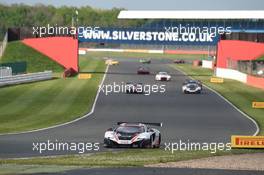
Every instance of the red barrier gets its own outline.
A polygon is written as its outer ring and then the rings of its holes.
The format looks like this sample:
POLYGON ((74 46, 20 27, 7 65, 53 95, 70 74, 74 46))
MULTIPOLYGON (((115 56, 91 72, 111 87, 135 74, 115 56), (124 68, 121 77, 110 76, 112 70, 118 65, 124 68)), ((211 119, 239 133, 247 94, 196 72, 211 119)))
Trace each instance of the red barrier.
POLYGON ((248 75, 247 78, 247 83, 248 85, 263 89, 264 89, 264 78, 258 77, 256 77, 248 75))
POLYGON ((228 59, 237 60, 253 60, 263 55, 264 55, 264 44, 262 43, 251 42, 247 41, 229 40, 222 40, 218 43, 217 56, 217 67, 222 68, 227 68, 227 61, 228 59))
POLYGON ((38 38, 24 39, 22 42, 27 45, 37 50, 43 54, 47 56, 61 65, 68 69, 72 68, 74 71, 78 72, 78 40, 71 37, 46 37, 44 38, 38 38))
POLYGON ((200 66, 201 66, 202 62, 199 60, 194 60, 193 62, 193 66, 197 67, 200 66))
POLYGON ((74 76, 78 73, 73 69, 71 68, 67 68, 69 69, 65 69, 65 71, 63 73, 63 78, 74 76))

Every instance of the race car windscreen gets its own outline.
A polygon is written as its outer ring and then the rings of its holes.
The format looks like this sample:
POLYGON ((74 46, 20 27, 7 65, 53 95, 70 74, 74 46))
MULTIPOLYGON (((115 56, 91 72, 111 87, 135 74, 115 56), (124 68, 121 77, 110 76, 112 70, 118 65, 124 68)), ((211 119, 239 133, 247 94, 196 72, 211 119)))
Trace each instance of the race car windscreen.
POLYGON ((144 132, 144 127, 140 126, 120 126, 116 128, 115 132, 118 133, 126 133, 131 134, 136 133, 140 133, 144 132))

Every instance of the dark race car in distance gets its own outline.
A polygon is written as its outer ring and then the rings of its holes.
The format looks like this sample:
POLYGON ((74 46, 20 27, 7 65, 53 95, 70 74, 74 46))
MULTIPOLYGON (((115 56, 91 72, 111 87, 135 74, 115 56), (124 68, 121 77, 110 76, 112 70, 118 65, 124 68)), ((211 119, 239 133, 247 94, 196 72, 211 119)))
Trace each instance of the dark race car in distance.
POLYGON ((180 59, 172 61, 176 64, 184 64, 186 62, 182 59, 180 59))
POLYGON ((150 74, 149 68, 143 67, 139 67, 137 71, 137 74, 145 75, 146 74, 150 74))
POLYGON ((203 89, 202 87, 202 83, 200 81, 196 80, 188 79, 187 81, 186 79, 182 86, 182 92, 186 94, 187 93, 201 93, 202 89, 203 89))
POLYGON ((154 128, 150 128, 149 126, 151 125, 156 126, 162 126, 162 123, 144 123, 138 122, 134 123, 126 122, 117 122, 118 127, 108 129, 105 133, 104 138, 104 146, 109 148, 116 147, 128 147, 149 148, 159 148, 160 146, 161 140, 161 136, 160 131, 154 128))

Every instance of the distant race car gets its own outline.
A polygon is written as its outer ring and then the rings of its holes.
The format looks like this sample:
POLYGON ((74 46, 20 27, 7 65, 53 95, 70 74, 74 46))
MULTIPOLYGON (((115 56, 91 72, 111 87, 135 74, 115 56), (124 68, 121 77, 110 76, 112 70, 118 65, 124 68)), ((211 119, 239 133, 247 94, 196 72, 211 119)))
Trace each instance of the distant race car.
POLYGON ((143 88, 143 84, 141 83, 133 83, 130 82, 126 83, 126 93, 135 93, 139 94, 144 93, 143 88))
POLYGON ((115 60, 109 59, 108 58, 105 62, 105 64, 110 65, 118 65, 119 63, 120 62, 115 60))
POLYGON ((139 67, 137 71, 137 74, 150 74, 149 68, 143 67, 139 67))
POLYGON ((157 75, 156 73, 155 80, 160 81, 170 81, 171 80, 171 76, 166 72, 159 72, 157 75))
POLYGON ((184 64, 186 62, 182 59, 178 59, 180 60, 174 60, 173 62, 176 64, 184 64))
POLYGON ((140 63, 146 64, 150 64, 151 63, 151 59, 140 59, 140 63))
POLYGON ((183 84, 182 89, 183 93, 201 93, 202 89, 202 83, 200 81, 194 80, 186 80, 183 84))
POLYGON ((162 123, 136 123, 122 122, 118 122, 116 128, 111 128, 106 131, 104 137, 104 146, 109 148, 116 147, 128 147, 149 148, 158 148, 160 147, 161 139, 161 133, 157 129, 148 127, 150 126, 150 125, 162 127, 162 123))
POLYGON ((264 75, 264 68, 259 70, 258 69, 257 74, 261 76, 262 75, 264 75))

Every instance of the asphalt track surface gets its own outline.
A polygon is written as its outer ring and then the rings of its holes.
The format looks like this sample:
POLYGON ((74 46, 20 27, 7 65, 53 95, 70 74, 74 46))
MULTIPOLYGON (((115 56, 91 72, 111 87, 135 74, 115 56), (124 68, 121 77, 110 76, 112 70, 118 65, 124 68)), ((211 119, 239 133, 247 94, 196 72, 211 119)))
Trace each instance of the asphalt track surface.
MULTIPOLYGON (((70 124, 50 129, 36 132, 10 135, 4 135, 0 136, 0 158, 12 158, 38 156, 78 153, 73 151, 46 151, 41 154, 37 151, 33 151, 33 142, 47 142, 47 140, 55 142, 100 142, 100 151, 112 151, 112 149, 103 148, 103 140, 104 132, 109 128, 115 125, 117 121, 138 122, 163 122, 163 127, 159 128, 162 134, 162 144, 172 142, 179 142, 179 140, 193 142, 230 142, 230 135, 253 135, 257 129, 254 123, 244 116, 216 94, 205 88, 203 94, 191 95, 186 95, 181 93, 181 86, 183 82, 187 77, 180 72, 168 66, 166 60, 152 60, 151 64, 147 65, 150 69, 152 75, 136 75, 137 68, 141 65, 137 59, 119 59, 120 65, 110 67, 107 75, 104 84, 109 84, 127 82, 137 82, 150 85, 155 84, 166 84, 166 93, 153 93, 148 96, 141 94, 114 93, 107 95, 101 92, 97 101, 94 113, 92 115, 70 124), (168 71, 172 76, 172 81, 168 82, 156 82, 154 79, 154 74, 159 71, 168 71)), ((93 153, 97 151, 90 151, 93 153)))
MULTIPOLYGON (((92 174, 99 175, 125 175, 123 174, 130 175, 184 175, 235 175, 262 175, 264 171, 256 171, 236 170, 229 170, 199 169, 174 168, 93 168, 89 169, 81 169, 68 171, 60 173, 54 173, 54 174, 55 175, 77 175, 75 174, 82 175, 92 174)), ((37 175, 49 175, 53 174, 53 173, 41 173, 37 175)))

